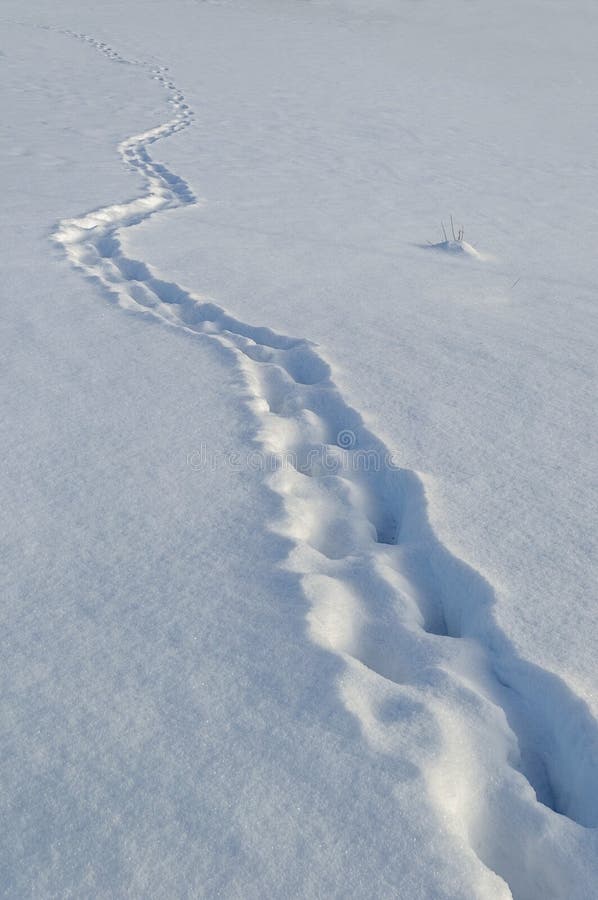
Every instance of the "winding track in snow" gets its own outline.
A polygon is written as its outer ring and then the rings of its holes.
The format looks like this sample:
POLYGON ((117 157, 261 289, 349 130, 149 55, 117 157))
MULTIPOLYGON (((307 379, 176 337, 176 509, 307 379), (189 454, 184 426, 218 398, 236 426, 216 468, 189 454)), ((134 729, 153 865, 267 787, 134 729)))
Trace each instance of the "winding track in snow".
POLYGON ((442 546, 428 523, 424 486, 415 473, 396 466, 390 453, 336 388, 329 365, 312 343, 240 321, 213 302, 159 277, 147 263, 126 256, 118 232, 162 211, 196 203, 190 185, 150 157, 149 146, 191 125, 194 114, 165 69, 130 60, 88 35, 62 30, 114 60, 144 67, 164 88, 173 113, 169 121, 125 140, 118 149, 126 165, 144 178, 145 194, 131 201, 119 203, 59 223, 53 235, 73 264, 97 282, 119 305, 227 348, 243 371, 257 428, 256 439, 270 461, 269 485, 281 498, 285 515, 271 527, 291 539, 293 548, 285 565, 300 576, 310 605, 308 627, 312 638, 344 660, 346 674, 339 689, 348 709, 359 718, 365 737, 376 747, 392 753, 392 728, 380 714, 380 683, 415 693, 437 716, 449 756, 454 751, 456 767, 439 765, 428 781, 439 806, 446 809, 446 823, 483 862, 504 879, 515 897, 574 897, 579 862, 570 859, 571 840, 594 841, 594 833, 582 826, 598 826, 598 726, 586 706, 558 678, 518 658, 493 616, 494 592, 486 580, 442 546))

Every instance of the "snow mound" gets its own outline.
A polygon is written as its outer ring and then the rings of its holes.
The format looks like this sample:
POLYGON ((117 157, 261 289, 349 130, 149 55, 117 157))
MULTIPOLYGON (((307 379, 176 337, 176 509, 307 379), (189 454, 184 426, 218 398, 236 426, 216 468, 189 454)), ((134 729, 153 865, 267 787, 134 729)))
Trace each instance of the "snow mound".
POLYGON ((470 244, 462 240, 448 240, 430 245, 435 249, 455 254, 463 254, 480 258, 481 254, 470 244))
POLYGON ((485 260, 489 258, 477 250, 469 243, 462 240, 452 240, 448 239, 435 243, 429 243, 425 245, 427 248, 448 253, 452 255, 468 256, 480 260, 485 260))

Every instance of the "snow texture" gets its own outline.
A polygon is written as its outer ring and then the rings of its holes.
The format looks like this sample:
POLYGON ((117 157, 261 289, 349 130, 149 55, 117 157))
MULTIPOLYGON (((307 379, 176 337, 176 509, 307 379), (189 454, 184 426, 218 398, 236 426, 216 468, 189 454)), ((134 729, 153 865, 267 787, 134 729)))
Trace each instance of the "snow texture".
MULTIPOLYGON (((598 726, 595 695, 595 611, 587 603, 591 520, 579 511, 580 493, 591 496, 591 377, 595 354, 587 333, 589 269, 584 279, 563 262, 560 277, 544 255, 530 253, 525 276, 520 248, 505 237, 508 222, 524 222, 520 197, 526 173, 550 183, 551 166, 518 162, 507 136, 490 152, 493 123, 468 82, 433 93, 421 61, 396 108, 396 52, 407 33, 440 49, 437 71, 460 43, 459 28, 484 37, 463 65, 466 74, 491 39, 498 59, 509 23, 494 11, 490 38, 480 9, 457 6, 448 33, 430 11, 373 3, 197 4, 178 1, 172 22, 158 3, 145 25, 135 3, 114 23, 110 4, 92 14, 63 2, 54 22, 33 6, 27 22, 5 22, 7 85, 23 144, 6 139, 14 171, 6 172, 7 386, 5 503, 7 592, 3 771, 5 820, 3 889, 8 896, 350 896, 588 898, 598 888, 598 726), (436 245, 406 239, 429 206, 453 191, 467 207, 482 191, 481 148, 490 171, 509 164, 521 186, 500 203, 498 180, 491 183, 503 238, 486 221, 482 251, 453 231, 436 245), (440 171, 437 139, 456 147, 475 125, 481 132, 461 166, 472 187, 440 171), (544 483, 556 449, 566 442, 578 465, 544 483), (547 559, 556 490, 560 510, 559 553, 547 559), (571 291, 566 308, 545 299, 557 282, 571 291), (450 125, 464 98, 472 108, 460 129, 450 125), (223 79, 222 46, 238 66, 223 79), (589 402, 567 406, 572 385, 589 402), (50 99, 65 101, 40 123, 50 99), (196 27, 201 52, 186 39, 196 27), (117 143, 122 169, 109 155, 117 143)), ((534 42, 519 39, 511 71, 484 85, 507 95, 534 42)), ((557 3, 545 34, 567 43, 557 3)))

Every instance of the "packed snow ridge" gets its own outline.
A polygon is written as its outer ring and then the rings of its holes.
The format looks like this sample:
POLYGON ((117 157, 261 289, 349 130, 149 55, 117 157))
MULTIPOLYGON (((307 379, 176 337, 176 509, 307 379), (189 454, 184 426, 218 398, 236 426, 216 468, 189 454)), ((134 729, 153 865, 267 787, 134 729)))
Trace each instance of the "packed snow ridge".
MULTIPOLYGON (((383 709, 384 684, 402 685, 436 713, 450 757, 445 768, 429 774, 429 789, 445 819, 485 864, 505 880, 513 896, 575 896, 579 862, 568 851, 570 832, 598 826, 598 726, 586 706, 557 677, 519 658, 494 618, 494 590, 482 575, 451 554, 439 541, 428 522, 425 488, 415 472, 402 468, 338 391, 329 366, 312 343, 240 321, 213 302, 159 277, 146 262, 127 257, 118 233, 165 209, 180 208, 195 202, 191 187, 149 156, 150 145, 190 125, 193 113, 164 68, 147 69, 165 89, 174 114, 167 122, 124 141, 119 148, 126 165, 144 178, 145 194, 129 202, 115 204, 60 223, 54 234, 71 261, 122 307, 156 319, 205 341, 218 341, 243 372, 256 425, 256 440, 271 462, 268 484, 281 499, 284 516, 270 526, 290 540, 292 549, 284 565, 300 575, 310 605, 308 628, 311 638, 344 661, 345 674, 338 688, 346 707, 358 720, 366 739, 381 749, 389 744, 392 725, 383 709)), ((88 36, 68 32, 118 62, 127 61, 108 46, 88 36)), ((434 245, 440 249, 477 253, 461 240, 434 245)))

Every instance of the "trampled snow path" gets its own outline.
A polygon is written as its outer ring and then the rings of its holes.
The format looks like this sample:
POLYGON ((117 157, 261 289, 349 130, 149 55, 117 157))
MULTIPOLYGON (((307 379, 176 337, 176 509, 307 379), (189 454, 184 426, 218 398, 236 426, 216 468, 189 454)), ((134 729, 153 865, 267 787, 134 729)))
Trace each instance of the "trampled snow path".
MULTIPOLYGON (((147 191, 139 198, 60 222, 54 236, 74 265, 96 281, 121 306, 225 347, 243 371, 270 487, 281 498, 284 516, 271 527, 291 540, 293 548, 285 565, 300 575, 310 606, 308 627, 311 638, 343 659, 346 668, 338 689, 348 710, 359 719, 365 738, 380 752, 392 754, 401 717, 388 714, 389 696, 432 709, 443 738, 443 754, 427 779, 444 822, 480 860, 505 880, 514 897, 581 897, 595 845, 598 820, 598 726, 586 706, 556 677, 520 659, 493 617, 494 592, 487 580, 444 548, 429 526, 423 483, 414 472, 399 467, 383 443, 366 428, 361 417, 340 395, 327 364, 313 344, 239 321, 214 303, 156 275, 148 264, 126 256, 118 232, 161 211, 195 203, 190 186, 149 157, 149 145, 190 125, 192 112, 164 68, 145 68, 164 86, 174 113, 169 121, 121 143, 119 150, 127 166, 143 176, 147 191)), ((63 32, 85 41, 114 61, 128 62, 111 48, 86 35, 63 32)))

